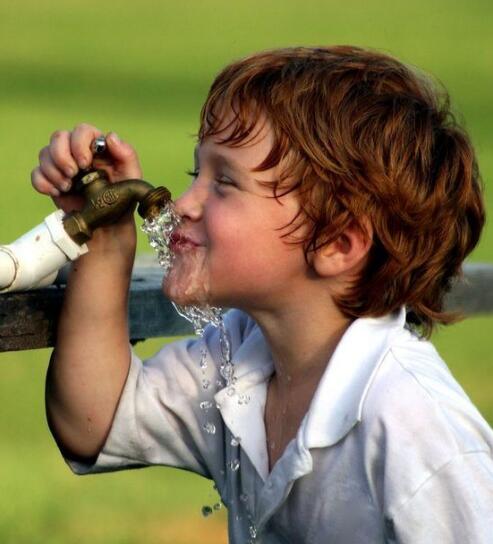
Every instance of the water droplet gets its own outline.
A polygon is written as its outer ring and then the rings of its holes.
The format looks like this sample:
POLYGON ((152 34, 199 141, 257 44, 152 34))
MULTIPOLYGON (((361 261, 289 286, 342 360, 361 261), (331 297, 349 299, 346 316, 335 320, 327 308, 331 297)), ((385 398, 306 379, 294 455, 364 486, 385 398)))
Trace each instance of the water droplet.
POLYGON ((202 348, 201 351, 200 367, 204 373, 207 368, 207 352, 205 348, 202 348))
POLYGON ((244 394, 238 396, 238 404, 241 405, 245 405, 249 403, 250 402, 250 398, 248 395, 244 394))
POLYGON ((203 425, 203 429, 209 434, 215 434, 216 430, 216 428, 214 424, 210 422, 208 422, 203 425))
POLYGON ((201 401, 199 405, 201 409, 207 412, 209 409, 213 407, 213 403, 210 401, 201 401))
POLYGON ((232 445, 230 446, 236 447, 240 445, 241 439, 238 435, 238 437, 233 436, 230 443, 232 445))
POLYGON ((213 509, 216 511, 220 510, 222 508, 222 504, 218 502, 213 505, 213 509))
POLYGON ((227 389, 227 395, 230 397, 234 396, 235 392, 236 392, 234 386, 233 388, 232 386, 227 389))
POLYGON ((229 464, 231 471, 235 472, 239 469, 240 465, 240 461, 237 459, 233 459, 229 464))
POLYGON ((210 516, 213 512, 211 507, 206 505, 202 507, 201 511, 203 516, 206 517, 210 516))
POLYGON ((239 499, 240 497, 240 501, 243 501, 241 502, 245 503, 247 502, 249 497, 248 498, 248 494, 244 493, 241 493, 239 499))
POLYGON ((249 526, 249 533, 252 539, 255 539, 257 536, 257 530, 256 528, 253 524, 249 526))
POLYGON ((203 379, 202 381, 202 385, 203 389, 207 390, 208 389, 210 385, 210 381, 207 379, 203 379))
POLYGON ((225 383, 221 380, 220 379, 216 380, 216 386, 220 388, 222 388, 224 384, 225 383))

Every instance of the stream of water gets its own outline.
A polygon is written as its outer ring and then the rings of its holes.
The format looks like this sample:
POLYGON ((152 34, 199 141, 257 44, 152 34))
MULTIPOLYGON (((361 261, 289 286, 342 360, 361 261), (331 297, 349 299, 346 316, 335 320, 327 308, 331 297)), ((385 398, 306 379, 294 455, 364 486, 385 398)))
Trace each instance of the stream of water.
MULTIPOLYGON (((231 355, 231 342, 223 320, 223 309, 206 304, 199 305, 180 305, 173 303, 178 314, 191 322, 196 335, 203 337, 205 327, 210 324, 218 328, 219 332, 221 357, 219 369, 220 377, 215 385, 222 388, 226 387, 228 396, 233 396, 237 393, 234 386, 236 381, 231 355)), ((174 255, 170 247, 171 232, 180 224, 180 219, 174 210, 173 203, 169 202, 162 210, 158 216, 150 220, 145 220, 142 229, 147 235, 150 245, 156 250, 159 263, 163 269, 166 277, 173 267, 174 255)), ((210 400, 204 400, 198 405, 206 417, 202 426, 205 433, 212 435, 216 434, 216 428, 213 422, 207 420, 207 415, 211 409, 218 409, 210 400)), ((206 345, 203 345, 201 349, 200 367, 203 375, 202 387, 206 392, 212 384, 206 377, 206 371, 208 366, 206 345)), ((202 516, 207 517, 221 509, 221 502, 215 502, 212 507, 206 504, 202 508, 202 516)), ((257 533, 256 528, 252 520, 253 516, 248 511, 250 541, 246 544, 253 544, 256 540, 257 533)), ((240 460, 236 458, 229 463, 227 468, 234 474, 240 469, 240 460)), ((238 395, 238 404, 247 404, 250 400, 247 395, 238 395)), ((232 437, 230 446, 239 447, 241 439, 240 437, 232 437)), ((242 494, 240 498, 245 505, 248 499, 247 494, 242 494)))

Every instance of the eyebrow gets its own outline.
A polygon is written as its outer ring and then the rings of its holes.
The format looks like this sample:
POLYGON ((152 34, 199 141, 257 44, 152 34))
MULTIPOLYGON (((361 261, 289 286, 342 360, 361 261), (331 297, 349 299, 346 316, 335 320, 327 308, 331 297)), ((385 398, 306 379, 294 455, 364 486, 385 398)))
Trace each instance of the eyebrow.
MULTIPOLYGON (((208 152, 208 157, 211 162, 215 162, 224 165, 228 166, 239 173, 244 174, 248 171, 236 161, 226 157, 220 153, 214 151, 208 152)), ((196 165, 199 162, 198 157, 199 148, 197 145, 194 149, 194 158, 196 165)))

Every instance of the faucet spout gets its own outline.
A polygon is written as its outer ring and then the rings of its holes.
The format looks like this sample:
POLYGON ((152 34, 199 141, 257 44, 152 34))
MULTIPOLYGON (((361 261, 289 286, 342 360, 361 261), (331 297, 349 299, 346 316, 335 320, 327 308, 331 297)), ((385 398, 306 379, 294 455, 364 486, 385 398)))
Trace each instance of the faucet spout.
POLYGON ((162 207, 171 200, 171 194, 166 188, 162 187, 155 188, 148 182, 138 179, 132 179, 113 184, 109 182, 108 176, 104 170, 96 170, 90 172, 86 172, 74 179, 75 191, 82 193, 86 202, 82 210, 67 214, 63 221, 65 230, 72 239, 80 245, 88 241, 92 236, 93 230, 98 227, 116 222, 128 211, 133 209, 138 202, 138 213, 145 219, 157 215, 162 207))

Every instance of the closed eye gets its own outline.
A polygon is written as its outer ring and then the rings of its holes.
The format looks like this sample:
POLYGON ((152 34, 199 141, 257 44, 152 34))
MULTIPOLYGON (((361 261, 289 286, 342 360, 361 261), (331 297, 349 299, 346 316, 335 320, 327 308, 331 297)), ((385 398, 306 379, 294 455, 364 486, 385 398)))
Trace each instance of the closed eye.
MULTIPOLYGON (((237 187, 237 183, 228 178, 221 177, 213 179, 215 187, 219 190, 221 190, 224 188, 229 186, 232 187, 237 187)), ((192 181, 193 183, 199 175, 199 170, 189 170, 185 173, 193 178, 192 181)))
POLYGON ((231 180, 227 178, 216 178, 214 181, 218 184, 223 185, 227 185, 235 187, 236 185, 236 183, 231 180))

